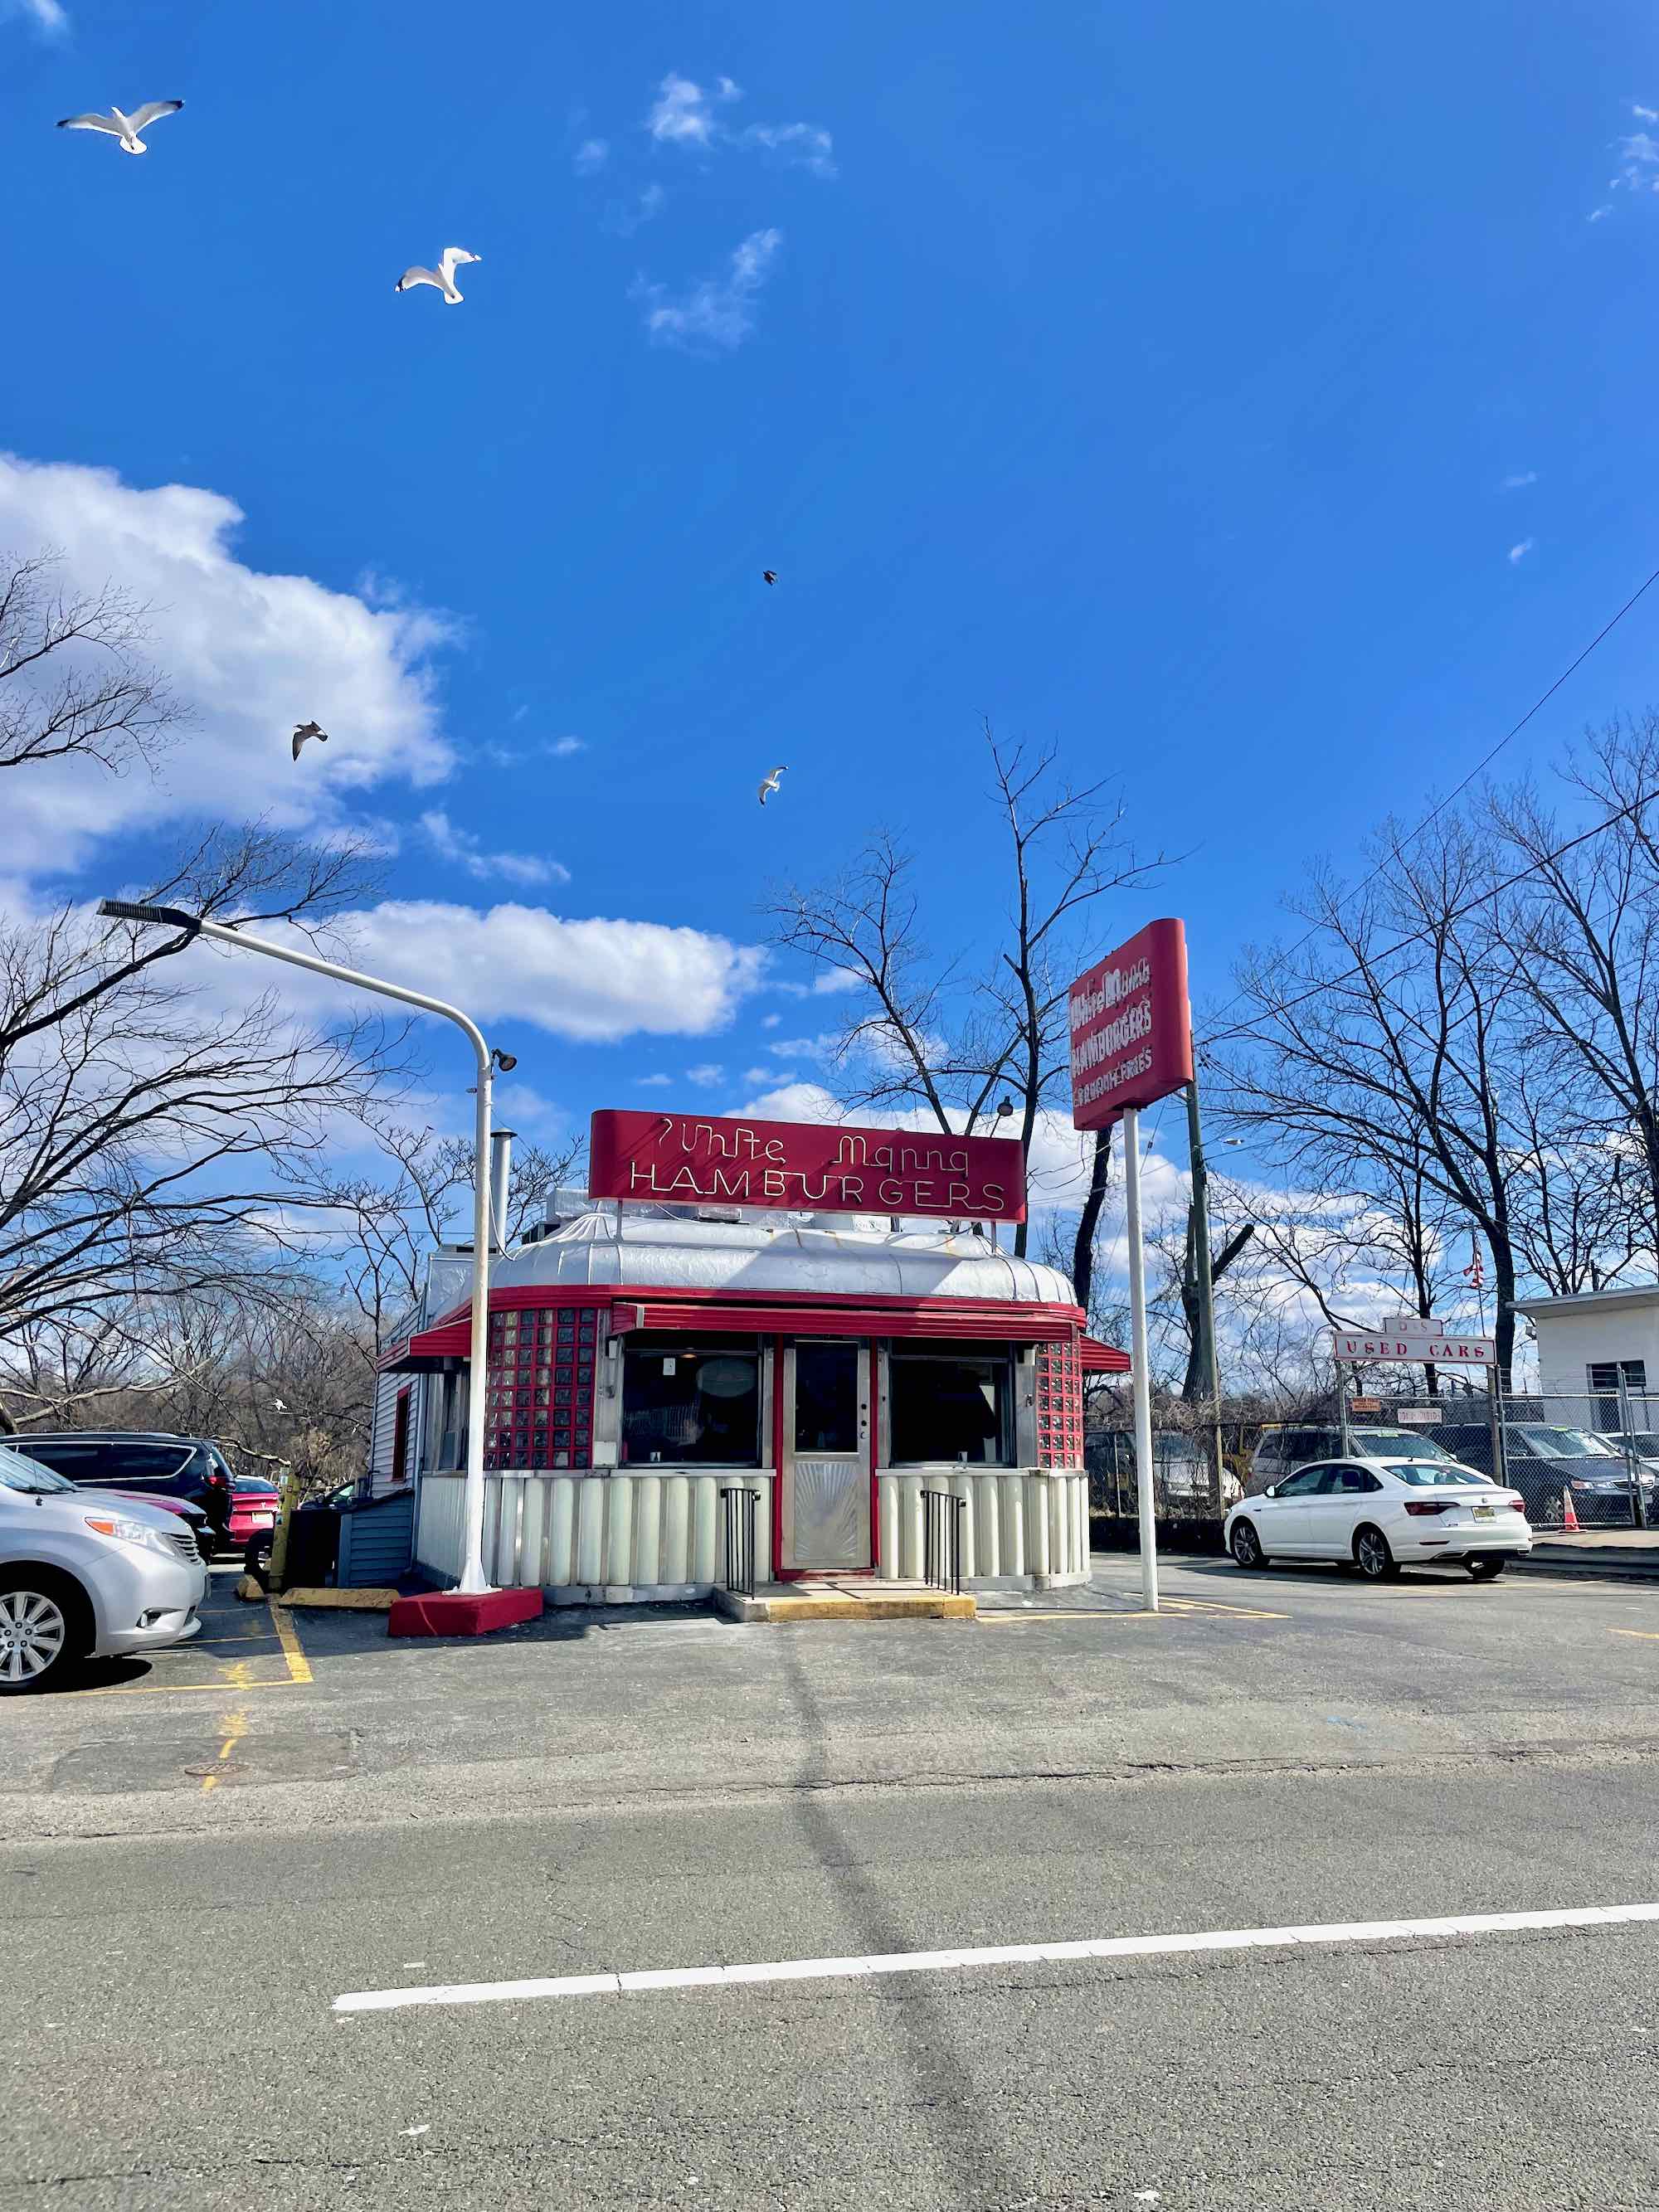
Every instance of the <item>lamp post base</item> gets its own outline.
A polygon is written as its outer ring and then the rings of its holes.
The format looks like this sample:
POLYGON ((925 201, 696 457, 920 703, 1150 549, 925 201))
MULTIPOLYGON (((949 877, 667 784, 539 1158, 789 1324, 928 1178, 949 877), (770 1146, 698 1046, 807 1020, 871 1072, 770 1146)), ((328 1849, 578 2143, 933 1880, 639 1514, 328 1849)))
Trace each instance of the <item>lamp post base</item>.
POLYGON ((516 1588, 472 1593, 453 1590, 399 1597, 388 1614, 388 1636, 394 1638, 437 1637, 445 1638, 483 1635, 538 1617, 544 1607, 541 1589, 516 1588))

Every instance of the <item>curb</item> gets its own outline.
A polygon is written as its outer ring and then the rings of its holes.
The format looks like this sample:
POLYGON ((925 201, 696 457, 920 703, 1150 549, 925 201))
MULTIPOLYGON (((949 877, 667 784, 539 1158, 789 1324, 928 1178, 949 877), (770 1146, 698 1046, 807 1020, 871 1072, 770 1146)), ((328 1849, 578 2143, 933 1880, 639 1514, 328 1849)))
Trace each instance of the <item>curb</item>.
POLYGON ((716 1586, 713 1594, 714 1610, 726 1618, 747 1625, 908 1620, 974 1620, 978 1610, 971 1594, 891 1595, 863 1599, 848 1595, 744 1597, 716 1586))

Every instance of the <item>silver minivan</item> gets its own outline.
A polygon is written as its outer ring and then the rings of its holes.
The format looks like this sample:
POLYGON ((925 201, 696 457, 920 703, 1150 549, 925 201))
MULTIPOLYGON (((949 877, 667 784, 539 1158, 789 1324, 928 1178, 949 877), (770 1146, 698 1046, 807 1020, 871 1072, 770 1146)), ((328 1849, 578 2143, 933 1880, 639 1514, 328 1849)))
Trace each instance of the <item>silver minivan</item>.
POLYGON ((56 1685, 87 1657, 140 1653, 179 1643, 198 1633, 208 1577, 193 1536, 179 1516, 125 1497, 80 1487, 21 1453, 0 1446, 0 1695, 40 1690, 56 1685))

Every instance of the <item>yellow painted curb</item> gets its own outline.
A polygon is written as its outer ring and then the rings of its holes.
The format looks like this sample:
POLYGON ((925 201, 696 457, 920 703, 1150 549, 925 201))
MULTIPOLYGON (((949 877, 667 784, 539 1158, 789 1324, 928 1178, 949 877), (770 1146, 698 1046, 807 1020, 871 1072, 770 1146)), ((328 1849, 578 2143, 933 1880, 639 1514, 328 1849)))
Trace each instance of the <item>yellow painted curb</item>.
POLYGON ((274 1597, 273 1602, 284 1607, 389 1611, 399 1594, 390 1588, 294 1588, 285 1590, 274 1597))

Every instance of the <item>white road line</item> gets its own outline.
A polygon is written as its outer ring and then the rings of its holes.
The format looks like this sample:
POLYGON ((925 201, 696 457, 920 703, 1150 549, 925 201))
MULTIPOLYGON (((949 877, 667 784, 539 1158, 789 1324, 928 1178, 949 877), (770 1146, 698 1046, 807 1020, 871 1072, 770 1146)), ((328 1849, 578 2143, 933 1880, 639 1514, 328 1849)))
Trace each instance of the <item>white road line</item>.
POLYGON ((1127 1959, 1254 1948, 1325 1946, 1659 1922, 1659 1902, 1550 1910, 1017 1944, 866 1956, 588 1974, 351 1992, 335 1997, 335 2013, 386 2011, 420 2006, 470 2004, 604 1996, 799 1980, 858 1978, 1026 1963, 1127 1959))

